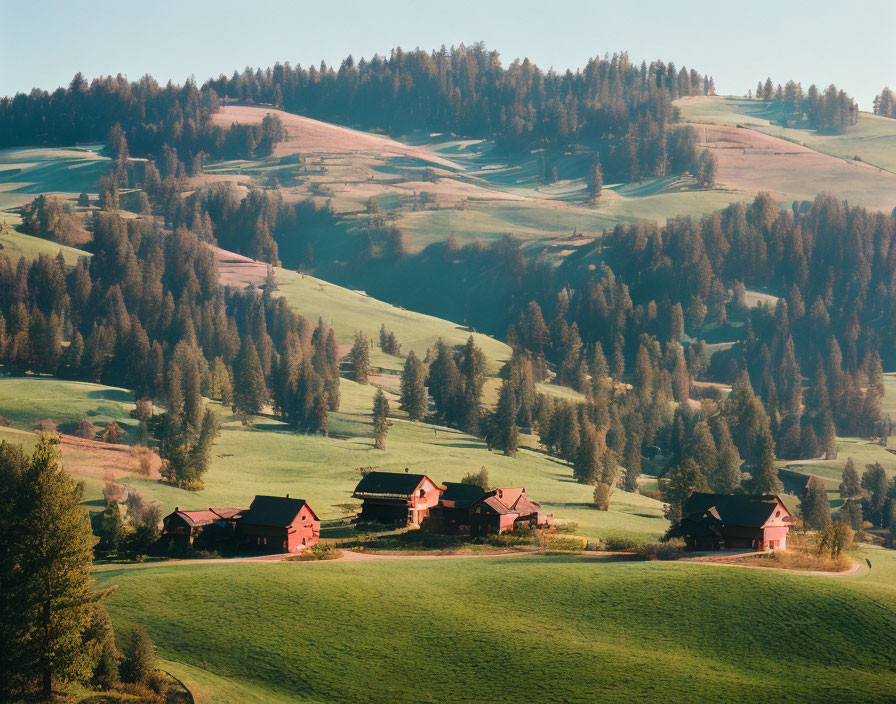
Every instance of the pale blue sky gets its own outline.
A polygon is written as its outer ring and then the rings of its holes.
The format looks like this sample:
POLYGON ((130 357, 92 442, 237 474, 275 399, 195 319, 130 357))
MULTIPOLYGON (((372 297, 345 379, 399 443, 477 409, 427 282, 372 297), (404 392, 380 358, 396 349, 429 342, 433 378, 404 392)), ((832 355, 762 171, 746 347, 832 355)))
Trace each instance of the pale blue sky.
POLYGON ((539 0, 457 0, 435 3, 399 0, 275 1, 180 0, 61 2, 54 0, 0 0, 0 95, 67 84, 77 70, 88 76, 122 72, 134 80, 144 73, 181 82, 191 74, 200 80, 248 66, 271 66, 275 61, 298 63, 338 62, 349 52, 356 58, 387 53, 392 47, 433 49, 441 45, 482 41, 500 52, 505 63, 525 55, 544 68, 575 69, 595 54, 626 50, 636 62, 658 58, 714 75, 718 92, 741 94, 769 74, 776 83, 792 78, 805 85, 835 83, 856 97, 863 109, 869 109, 874 95, 887 83, 896 90, 896 52, 892 51, 896 27, 896 0, 791 0, 730 2, 726 0, 605 1, 539 0))

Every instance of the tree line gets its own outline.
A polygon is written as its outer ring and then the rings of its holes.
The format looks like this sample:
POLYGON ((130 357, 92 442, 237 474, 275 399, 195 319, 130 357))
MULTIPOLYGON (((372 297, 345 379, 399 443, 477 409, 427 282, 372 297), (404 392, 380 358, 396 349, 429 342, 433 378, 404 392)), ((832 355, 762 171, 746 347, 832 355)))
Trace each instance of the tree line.
POLYGON ((801 84, 790 80, 782 87, 779 83, 776 88, 769 77, 765 82, 760 81, 757 85, 755 97, 762 100, 771 101, 785 109, 785 116, 781 122, 787 127, 789 121, 805 119, 812 128, 825 133, 843 133, 847 127, 858 123, 859 109, 853 98, 831 83, 823 92, 814 84, 804 93, 801 84))

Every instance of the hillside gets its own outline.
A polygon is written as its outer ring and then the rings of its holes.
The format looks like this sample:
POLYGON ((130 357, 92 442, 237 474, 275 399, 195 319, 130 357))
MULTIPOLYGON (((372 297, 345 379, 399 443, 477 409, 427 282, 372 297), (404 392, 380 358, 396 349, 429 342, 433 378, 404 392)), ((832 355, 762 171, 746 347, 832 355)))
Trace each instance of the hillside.
MULTIPOLYGON (((115 481, 138 490, 147 500, 160 502, 163 515, 177 507, 242 506, 257 493, 302 496, 324 520, 342 516, 336 505, 350 500, 351 493, 360 478, 359 467, 372 467, 385 471, 410 470, 427 474, 437 481, 459 481, 465 474, 486 467, 493 485, 525 485, 531 495, 559 520, 578 522, 577 533, 590 538, 623 534, 656 541, 668 527, 659 501, 617 490, 607 513, 591 508, 593 488, 573 482, 571 468, 566 463, 536 451, 522 450, 516 459, 488 451, 484 441, 456 430, 394 418, 385 452, 374 449, 371 411, 374 388, 342 379, 340 411, 330 414, 330 436, 296 434, 281 423, 265 417, 256 418, 254 427, 246 428, 226 409, 214 405, 224 424, 214 445, 211 466, 204 479, 205 489, 195 494, 141 476, 129 469, 114 471, 115 481)), ((0 377, 0 415, 13 425, 11 429, 0 428, 0 438, 27 444, 34 437, 21 433, 43 418, 73 424, 85 417, 101 425, 113 419, 127 428, 135 422, 127 415, 134 406, 127 391, 102 386, 48 379, 16 379, 0 377)), ((86 481, 90 506, 101 505, 105 467, 73 457, 69 468, 86 481)), ((133 426, 123 440, 133 442, 133 426)))
POLYGON ((118 626, 145 623, 174 674, 196 689, 197 703, 264 702, 487 702, 533 698, 565 702, 592 702, 597 691, 603 703, 662 698, 663 702, 729 701, 733 690, 742 703, 767 701, 770 690, 783 702, 890 701, 896 679, 888 653, 895 645, 896 618, 887 604, 894 596, 884 573, 893 569, 893 555, 876 551, 870 578, 829 579, 699 564, 606 563, 573 556, 403 560, 344 563, 300 563, 104 568, 96 573, 99 587, 118 586, 108 605, 118 626))

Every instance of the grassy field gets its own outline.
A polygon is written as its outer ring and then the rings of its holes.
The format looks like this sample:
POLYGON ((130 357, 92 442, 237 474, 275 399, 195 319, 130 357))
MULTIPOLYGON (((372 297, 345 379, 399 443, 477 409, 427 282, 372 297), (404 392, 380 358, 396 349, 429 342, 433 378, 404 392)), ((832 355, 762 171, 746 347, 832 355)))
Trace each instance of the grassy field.
POLYGON ((896 644, 896 614, 886 576, 894 574, 893 553, 873 552, 873 578, 833 579, 687 563, 604 563, 576 556, 403 560, 345 563, 287 563, 103 568, 96 573, 99 588, 118 586, 108 603, 117 629, 145 624, 172 672, 194 688, 198 703, 295 702, 483 702, 532 700, 556 702, 707 701, 767 702, 770 691, 780 702, 891 702, 896 679, 891 653, 896 644))
MULTIPOLYGON (((276 269, 278 291, 296 312, 312 319, 322 316, 327 324, 334 328, 341 343, 351 344, 355 330, 361 330, 374 341, 375 351, 372 355, 372 363, 394 371, 403 367, 403 360, 381 353, 378 346, 380 325, 385 324, 388 329, 394 332, 401 345, 402 353, 406 354, 412 350, 422 359, 427 351, 440 337, 452 345, 464 345, 472 332, 449 321, 397 307, 355 291, 344 288, 310 276, 283 269, 276 269)), ((473 333, 474 338, 489 360, 490 371, 494 372, 510 358, 511 350, 505 343, 483 334, 473 333)))
MULTIPOLYGON (((617 490, 607 513, 590 508, 593 488, 573 482, 571 468, 565 463, 536 451, 522 450, 515 459, 488 450, 482 440, 451 429, 394 418, 388 437, 386 452, 374 449, 371 411, 374 388, 343 380, 341 410, 330 415, 330 437, 298 435, 276 421, 258 417, 254 427, 244 427, 218 405, 224 424, 213 450, 212 465, 204 479, 206 489, 195 494, 125 472, 116 476, 116 481, 137 489, 146 499, 159 501, 165 514, 176 507, 245 506, 255 494, 289 494, 307 499, 321 518, 336 518, 341 512, 334 505, 347 502, 360 477, 359 468, 370 466, 383 470, 425 473, 437 481, 459 481, 464 474, 487 467, 492 485, 525 485, 531 495, 560 520, 578 522, 577 534, 592 538, 621 535, 656 541, 668 527, 659 501, 617 490)), ((50 417, 59 422, 75 422, 84 416, 99 424, 115 418, 121 423, 134 422, 127 415, 133 406, 127 391, 94 385, 48 379, 0 379, 0 413, 19 430, 30 430, 35 421, 50 417)), ((88 500, 95 502, 101 498, 102 478, 87 470, 79 475, 87 481, 88 500)), ((25 443, 32 437, 8 432, 0 438, 25 443)))
POLYGON ((79 249, 11 230, 7 232, 0 233, 0 256, 8 256, 15 264, 20 258, 37 259, 39 255, 46 254, 55 257, 61 250, 67 264, 72 265, 76 264, 79 258, 92 256, 91 254, 79 249))
POLYGON ((0 211, 26 204, 42 193, 54 193, 68 199, 76 199, 80 192, 96 192, 100 177, 111 161, 100 154, 103 145, 86 145, 72 148, 21 148, 0 150, 0 211))
POLYGON ((803 145, 820 152, 848 160, 858 156, 865 162, 896 173, 896 120, 881 117, 868 113, 861 113, 857 124, 840 135, 821 135, 812 130, 772 125, 770 120, 777 120, 781 115, 775 107, 762 101, 733 97, 702 96, 675 101, 681 111, 683 119, 689 122, 729 125, 741 124, 749 128, 803 145))

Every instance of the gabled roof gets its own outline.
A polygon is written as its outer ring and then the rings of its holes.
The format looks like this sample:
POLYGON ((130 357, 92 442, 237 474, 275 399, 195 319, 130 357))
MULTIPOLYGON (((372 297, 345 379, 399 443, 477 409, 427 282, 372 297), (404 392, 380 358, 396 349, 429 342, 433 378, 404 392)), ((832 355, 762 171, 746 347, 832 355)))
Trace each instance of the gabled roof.
MULTIPOLYGON (((241 523, 274 527, 288 527, 306 504, 305 500, 286 497, 257 495, 253 500, 248 511, 242 514, 241 523)), ((309 507, 314 518, 318 518, 309 507)))
POLYGON ((365 475, 356 487, 354 495, 359 496, 410 497, 424 480, 428 480, 434 484, 426 475, 418 474, 383 472, 374 471, 365 475))
POLYGON ((486 493, 481 487, 475 485, 452 482, 444 482, 441 497, 442 503, 451 502, 455 508, 468 508, 486 493))
POLYGON ((179 510, 175 510, 174 514, 182 519, 192 527, 206 525, 221 520, 233 518, 239 515, 245 509, 231 508, 210 508, 206 510, 195 510, 191 511, 179 510))
POLYGON ((772 516, 776 509, 782 508, 789 513, 783 503, 776 495, 748 494, 731 495, 696 492, 688 499, 684 506, 685 517, 696 518, 707 513, 725 524, 757 528, 762 527, 772 516))
POLYGON ((482 503, 488 506, 500 514, 515 514, 526 516, 540 511, 540 505, 527 497, 524 487, 512 487, 510 488, 498 488, 485 494, 474 503, 482 503))

